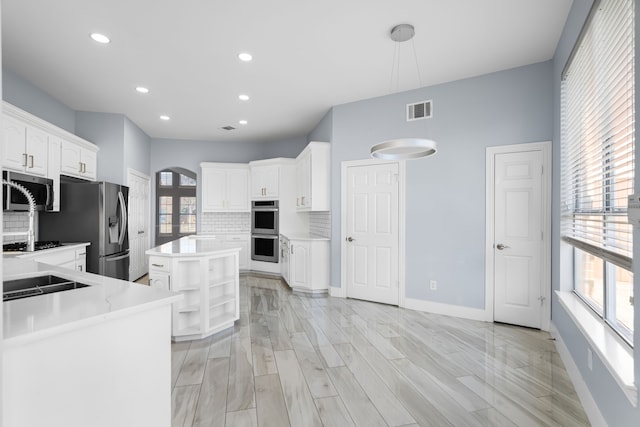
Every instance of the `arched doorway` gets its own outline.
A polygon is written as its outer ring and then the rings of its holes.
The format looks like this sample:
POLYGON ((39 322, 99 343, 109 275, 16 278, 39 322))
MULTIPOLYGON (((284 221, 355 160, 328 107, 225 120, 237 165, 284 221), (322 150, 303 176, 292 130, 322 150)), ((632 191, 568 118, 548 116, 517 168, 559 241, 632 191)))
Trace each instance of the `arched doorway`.
POLYGON ((159 245, 179 238, 183 236, 196 233, 196 217, 197 209, 196 196, 197 174, 186 169, 176 167, 164 169, 156 173, 156 224, 155 243, 159 245))

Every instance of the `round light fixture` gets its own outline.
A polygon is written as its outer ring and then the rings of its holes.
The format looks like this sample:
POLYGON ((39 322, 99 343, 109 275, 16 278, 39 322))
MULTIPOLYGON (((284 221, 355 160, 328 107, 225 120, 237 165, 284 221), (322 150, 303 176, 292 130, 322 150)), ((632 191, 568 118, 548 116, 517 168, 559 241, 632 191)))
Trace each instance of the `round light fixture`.
POLYGON ((241 94, 237 97, 241 100, 243 101, 247 101, 251 98, 247 95, 245 94, 241 94))
POLYGON ((166 115, 161 115, 159 118, 164 121, 166 121, 170 120, 170 117, 166 115))
POLYGON ((242 125, 244 125, 248 124, 248 121, 246 120, 239 120, 238 123, 242 125))
POLYGON ((145 87, 139 86, 135 88, 136 91, 140 93, 145 94, 149 93, 149 89, 145 87))
POLYGON ((244 52, 239 54, 238 53, 238 58, 242 61, 247 62, 251 61, 253 58, 251 54, 244 52))
POLYGON ((383 160, 404 160, 425 157, 435 154, 437 150, 437 145, 435 141, 427 139, 417 138, 402 138, 398 139, 388 140, 371 147, 371 156, 383 160))
POLYGON ((89 36, 95 41, 102 44, 106 44, 110 43, 110 39, 105 35, 98 33, 93 33, 89 36))

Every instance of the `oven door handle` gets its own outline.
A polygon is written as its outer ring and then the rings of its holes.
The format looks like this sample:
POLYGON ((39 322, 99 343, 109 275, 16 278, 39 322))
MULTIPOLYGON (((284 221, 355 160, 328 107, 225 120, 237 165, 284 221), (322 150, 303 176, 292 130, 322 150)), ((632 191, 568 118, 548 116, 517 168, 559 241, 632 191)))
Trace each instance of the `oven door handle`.
POLYGON ((280 210, 277 208, 253 208, 253 211, 256 212, 277 212, 280 210))
POLYGON ((278 237, 277 235, 261 235, 255 234, 251 236, 254 238, 259 238, 270 239, 274 240, 279 238, 278 237))

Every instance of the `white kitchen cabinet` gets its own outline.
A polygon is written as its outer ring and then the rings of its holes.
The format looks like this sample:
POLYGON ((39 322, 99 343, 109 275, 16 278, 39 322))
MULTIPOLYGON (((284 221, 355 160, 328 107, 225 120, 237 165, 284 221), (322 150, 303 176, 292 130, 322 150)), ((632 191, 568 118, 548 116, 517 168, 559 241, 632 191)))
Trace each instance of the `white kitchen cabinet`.
POLYGON ((46 264, 54 265, 78 271, 86 271, 86 248, 87 244, 72 244, 74 245, 64 246, 57 248, 40 251, 24 253, 16 256, 19 258, 29 259, 46 264))
POLYGON ((273 200, 277 200, 279 197, 279 189, 280 169, 280 165, 273 165, 257 166, 262 162, 250 162, 251 180, 251 198, 254 200, 264 199, 273 200))
POLYGON ((250 234, 246 233, 244 234, 216 235, 216 238, 220 239, 223 243, 223 247, 227 248, 231 248, 240 247, 239 258, 239 270, 244 271, 249 270, 250 248, 250 234))
POLYGON ((286 283, 290 285, 290 243, 289 239, 285 236, 281 234, 280 237, 280 256, 281 274, 286 283))
POLYGON ((149 260, 149 285, 152 287, 159 288, 165 290, 170 290, 170 262, 171 262, 168 258, 156 257, 151 257, 149 260))
POLYGON ((289 238, 289 284, 294 291, 313 294, 322 293, 327 293, 329 288, 329 240, 327 239, 308 237, 310 238, 289 238))
MULTIPOLYGON (((55 190, 59 190, 59 177, 63 174, 88 180, 95 180, 97 176, 97 154, 99 147, 69 132, 39 118, 6 102, 2 102, 3 113, 2 128, 3 132, 2 149, 2 168, 23 172, 34 175, 45 176, 54 180, 55 190)), ((59 191, 54 191, 54 210, 59 210, 59 191)))
POLYGON ((297 191, 296 196, 296 208, 300 211, 330 211, 330 144, 325 142, 310 142, 300 154, 296 160, 297 191))
POLYGON ((40 176, 47 176, 48 169, 49 135, 45 132, 37 128, 10 117, 4 115, 2 126, 3 131, 2 152, 3 156, 2 161, 3 168, 40 176))
MULTIPOLYGON (((182 293, 183 299, 172 304, 172 334, 174 341, 200 339, 232 326, 239 317, 239 266, 238 251, 227 250, 222 243, 214 243, 218 249, 199 255, 189 256, 175 255, 161 256, 149 255, 149 272, 150 286, 182 293)), ((184 237, 184 247, 192 245, 197 237, 184 237)), ((240 246, 236 243, 233 247, 240 246)))
POLYGON ((97 177, 97 150, 93 147, 89 145, 84 145, 74 142, 63 140, 61 144, 61 173, 67 175, 83 179, 95 181, 97 177))
POLYGON ((202 212, 246 212, 250 211, 249 195, 249 168, 247 164, 233 164, 201 162, 202 174, 202 202, 201 206, 202 212))

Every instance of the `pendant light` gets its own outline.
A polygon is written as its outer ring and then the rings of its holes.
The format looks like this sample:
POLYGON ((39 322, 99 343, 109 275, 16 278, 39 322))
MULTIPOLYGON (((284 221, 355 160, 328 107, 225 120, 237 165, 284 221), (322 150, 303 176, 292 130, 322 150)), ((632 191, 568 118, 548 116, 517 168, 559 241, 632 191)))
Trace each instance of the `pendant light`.
MULTIPOLYGON (((420 138, 398 138, 396 139, 386 140, 371 147, 371 156, 375 158, 386 160, 403 160, 420 158, 429 156, 435 154, 437 150, 437 146, 436 142, 430 139, 420 138)), ((400 24, 393 27, 390 32, 390 38, 398 44, 412 39, 415 34, 415 28, 409 24, 400 24)), ((414 45, 413 51, 417 67, 418 62, 414 45)), ((398 60, 397 68, 399 69, 399 55, 396 55, 398 60)))

